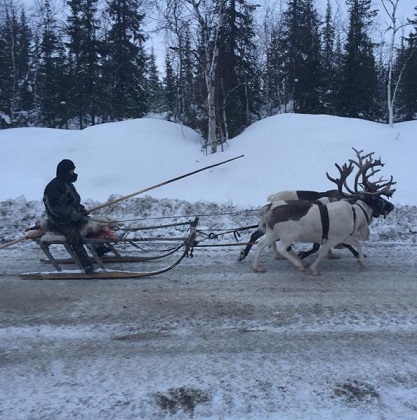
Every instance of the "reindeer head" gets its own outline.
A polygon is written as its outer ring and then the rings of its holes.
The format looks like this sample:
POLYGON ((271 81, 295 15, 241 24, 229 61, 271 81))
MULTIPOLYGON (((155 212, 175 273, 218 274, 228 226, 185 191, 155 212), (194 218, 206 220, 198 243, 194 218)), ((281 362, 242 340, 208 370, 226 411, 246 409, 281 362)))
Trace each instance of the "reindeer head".
POLYGON ((381 177, 379 180, 372 182, 371 177, 378 173, 384 165, 380 159, 373 160, 373 152, 362 156, 363 151, 359 151, 353 148, 357 156, 357 160, 349 159, 349 165, 345 164, 342 166, 335 164, 340 174, 340 178, 332 178, 327 172, 326 174, 328 179, 337 185, 339 191, 345 198, 357 200, 362 200, 372 208, 374 217, 384 216, 385 217, 394 209, 393 205, 385 199, 381 197, 383 195, 390 198, 396 190, 391 187, 396 184, 391 176, 389 180, 385 180, 381 177), (347 179, 356 166, 358 170, 355 176, 353 189, 348 186, 347 179))
POLYGON ((371 207, 373 212, 372 215, 375 218, 382 216, 385 218, 394 209, 394 205, 387 200, 381 197, 370 195, 362 195, 358 198, 367 204, 371 207))

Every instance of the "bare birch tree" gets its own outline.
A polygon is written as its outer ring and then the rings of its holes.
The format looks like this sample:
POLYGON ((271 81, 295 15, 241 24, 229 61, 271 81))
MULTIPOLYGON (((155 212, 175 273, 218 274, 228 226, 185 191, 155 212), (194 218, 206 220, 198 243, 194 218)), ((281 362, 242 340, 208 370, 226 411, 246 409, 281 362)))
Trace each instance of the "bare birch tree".
POLYGON ((218 65, 219 51, 219 35, 224 23, 225 9, 224 0, 215 1, 213 0, 168 0, 163 14, 165 22, 165 29, 172 33, 176 39, 175 47, 170 47, 179 54, 180 60, 183 54, 184 45, 182 45, 183 36, 185 30, 190 30, 195 39, 194 40, 195 53, 199 48, 203 56, 203 62, 199 70, 203 76, 206 90, 206 97, 207 117, 208 121, 207 138, 205 146, 212 153, 216 153, 219 141, 218 136, 217 124, 216 95, 216 73, 218 65))
POLYGON ((387 100, 388 122, 391 127, 393 127, 394 121, 394 108, 396 97, 401 80, 402 74, 409 60, 405 61, 400 70, 397 80, 393 81, 393 72, 395 59, 396 39, 397 32, 409 24, 404 24, 398 23, 397 14, 398 5, 401 0, 381 0, 382 5, 390 21, 390 26, 387 30, 390 32, 388 56, 388 69, 387 92, 387 100))
POLYGON ((224 0, 220 0, 217 12, 211 8, 207 8, 209 2, 212 4, 213 2, 202 0, 186 0, 192 7, 195 17, 198 21, 203 43, 205 49, 204 53, 205 59, 205 71, 204 75, 207 91, 208 130, 208 137, 207 141, 210 146, 212 154, 217 152, 218 141, 217 134, 216 105, 216 75, 219 53, 219 35, 224 23, 224 17, 225 13, 224 0), (213 20, 218 24, 213 24, 206 12, 210 9, 213 20))

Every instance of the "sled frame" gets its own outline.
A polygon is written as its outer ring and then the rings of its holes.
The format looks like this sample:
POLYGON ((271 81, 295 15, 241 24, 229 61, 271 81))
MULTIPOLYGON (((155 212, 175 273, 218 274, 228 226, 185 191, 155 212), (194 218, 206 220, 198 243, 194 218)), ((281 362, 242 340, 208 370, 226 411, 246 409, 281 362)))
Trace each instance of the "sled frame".
POLYGON ((130 242, 133 240, 125 240, 89 239, 85 238, 85 244, 92 257, 92 261, 97 264, 100 270, 90 274, 85 274, 78 258, 73 252, 71 248, 66 241, 61 240, 43 241, 38 241, 41 249, 46 256, 46 260, 40 260, 52 264, 56 271, 50 272, 23 273, 19 276, 24 279, 52 280, 57 279, 81 279, 122 278, 136 278, 152 276, 166 272, 178 265, 188 254, 190 249, 195 245, 196 229, 199 220, 198 217, 191 221, 175 224, 178 225, 189 225, 188 236, 181 238, 175 238, 175 240, 180 240, 180 244, 174 247, 160 255, 147 257, 139 256, 122 256, 115 246, 117 243, 130 242), (106 270, 104 263, 107 260, 113 260, 113 262, 140 262, 163 258, 172 255, 181 249, 178 258, 171 264, 166 267, 153 271, 138 272, 134 271, 106 270), (71 258, 64 260, 56 259, 52 254, 49 248, 52 245, 62 245, 68 253, 71 258), (99 257, 95 249, 96 245, 104 245, 108 246, 115 257, 99 257), (61 267, 61 263, 70 263, 74 264, 78 267, 79 271, 63 271, 61 267))

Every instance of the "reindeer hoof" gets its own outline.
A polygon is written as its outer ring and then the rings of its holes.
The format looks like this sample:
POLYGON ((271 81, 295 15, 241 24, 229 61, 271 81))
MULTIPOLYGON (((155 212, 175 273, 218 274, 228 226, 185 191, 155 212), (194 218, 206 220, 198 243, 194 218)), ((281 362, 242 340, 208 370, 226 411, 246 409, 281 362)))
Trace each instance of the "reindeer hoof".
POLYGON ((255 268, 254 266, 253 270, 254 272, 259 273, 265 273, 266 271, 267 270, 262 267, 257 267, 255 268))

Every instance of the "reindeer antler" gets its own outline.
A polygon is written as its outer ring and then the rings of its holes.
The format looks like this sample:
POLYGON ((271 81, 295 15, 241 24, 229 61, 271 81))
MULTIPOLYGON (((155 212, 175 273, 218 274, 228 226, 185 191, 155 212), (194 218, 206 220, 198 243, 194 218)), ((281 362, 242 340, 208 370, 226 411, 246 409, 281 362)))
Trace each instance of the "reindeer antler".
POLYGON ((345 164, 341 167, 339 164, 335 163, 336 168, 338 169, 340 174, 340 178, 334 178, 330 176, 328 172, 326 172, 326 175, 329 180, 337 185, 339 191, 341 195, 347 198, 350 196, 343 191, 343 187, 345 187, 347 191, 351 194, 355 195, 355 192, 350 189, 347 184, 347 180, 348 176, 353 172, 354 167, 351 161, 349 165, 345 164))
POLYGON ((347 198, 352 196, 356 196, 362 194, 379 196, 384 195, 390 198, 396 190, 391 187, 396 184, 391 176, 389 180, 385 180, 381 177, 379 180, 372 182, 370 179, 379 172, 384 165, 380 159, 373 159, 374 152, 363 155, 363 150, 359 151, 353 148, 357 156, 357 160, 349 159, 349 165, 345 164, 341 166, 336 163, 335 165, 340 174, 340 178, 333 178, 327 172, 326 175, 329 180, 336 184, 341 195, 347 198), (353 171, 355 165, 358 169, 358 170, 355 176, 353 189, 348 186, 347 179, 353 171), (343 192, 343 187, 349 194, 349 195, 343 192), (362 190, 358 189, 362 186, 362 190))
POLYGON ((358 194, 378 195, 376 196, 384 195, 390 198, 396 190, 391 188, 395 183, 391 175, 390 180, 385 180, 381 177, 377 182, 371 182, 370 178, 380 171, 384 165, 380 158, 375 160, 373 159, 374 151, 362 156, 363 150, 359 151, 354 148, 352 148, 357 155, 358 161, 351 159, 349 161, 350 163, 355 165, 358 167, 358 171, 355 177, 354 186, 355 192, 358 194), (363 187, 364 191, 358 191, 359 184, 363 187), (359 183, 359 178, 362 177, 362 183, 359 183), (369 174, 368 171, 372 171, 369 174))

